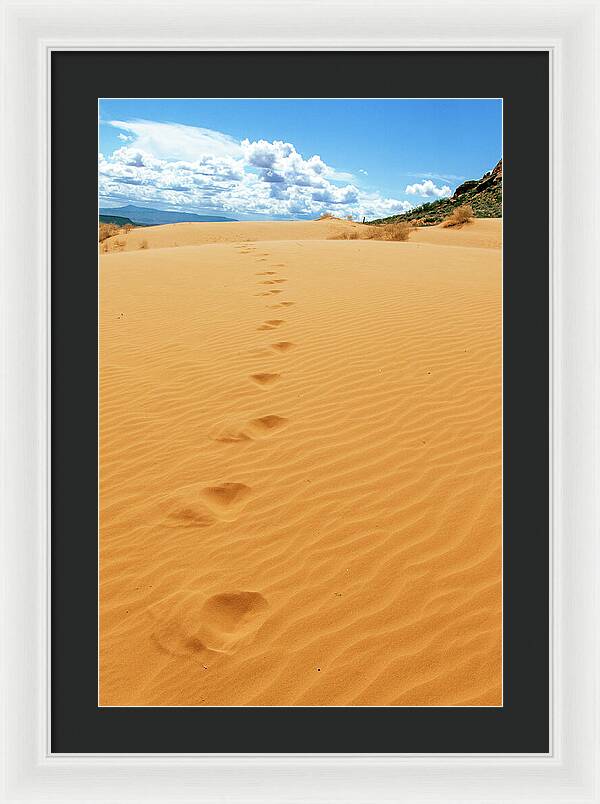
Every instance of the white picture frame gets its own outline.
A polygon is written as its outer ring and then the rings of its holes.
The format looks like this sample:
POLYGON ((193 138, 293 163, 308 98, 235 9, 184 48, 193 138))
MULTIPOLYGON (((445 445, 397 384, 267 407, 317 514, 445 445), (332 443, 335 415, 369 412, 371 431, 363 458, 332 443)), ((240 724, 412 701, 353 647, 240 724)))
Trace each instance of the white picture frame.
POLYGON ((0 522, 3 593, 1 607, 2 802, 169 802, 186 801, 276 804, 419 802, 600 802, 599 761, 600 597, 598 551, 600 483, 599 377, 600 293, 600 224, 599 5, 597 0, 508 0, 372 1, 367 7, 355 0, 259 0, 152 4, 143 0, 0 2, 2 14, 0 139, 2 162, 2 208, 0 321, 3 337, 0 522), (49 66, 52 50, 288 50, 545 50, 551 55, 551 197, 550 422, 551 750, 545 755, 411 754, 127 754, 51 754, 49 746, 49 303, 49 66))

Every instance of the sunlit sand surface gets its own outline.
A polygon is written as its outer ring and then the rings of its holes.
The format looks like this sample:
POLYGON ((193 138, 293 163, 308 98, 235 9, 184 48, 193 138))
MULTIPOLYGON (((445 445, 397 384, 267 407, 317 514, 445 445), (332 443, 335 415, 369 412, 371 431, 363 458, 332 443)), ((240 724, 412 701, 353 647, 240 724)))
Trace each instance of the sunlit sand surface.
POLYGON ((484 219, 455 230, 436 227, 414 231, 407 243, 334 239, 347 224, 339 221, 173 225, 140 229, 107 241, 100 265, 100 705, 302 706, 345 705, 498 705, 502 704, 501 572, 501 221, 484 219))

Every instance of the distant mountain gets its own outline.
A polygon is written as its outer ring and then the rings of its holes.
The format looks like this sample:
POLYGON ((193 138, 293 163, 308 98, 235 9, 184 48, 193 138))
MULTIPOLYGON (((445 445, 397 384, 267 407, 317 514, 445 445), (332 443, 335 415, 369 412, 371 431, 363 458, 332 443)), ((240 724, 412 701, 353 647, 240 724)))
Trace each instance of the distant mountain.
POLYGON ((502 158, 495 167, 478 180, 470 180, 465 182, 457 187, 452 197, 429 202, 402 214, 373 221, 371 223, 388 223, 400 221, 411 221, 420 226, 434 225, 447 218, 455 208, 464 205, 470 205, 473 209, 475 218, 502 218, 502 158))
POLYGON ((230 218, 206 215, 199 215, 181 212, 174 212, 142 207, 137 207, 133 205, 126 205, 126 206, 115 208, 100 208, 99 213, 103 216, 110 216, 127 217, 133 224, 145 226, 184 222, 230 222, 236 220, 230 218))

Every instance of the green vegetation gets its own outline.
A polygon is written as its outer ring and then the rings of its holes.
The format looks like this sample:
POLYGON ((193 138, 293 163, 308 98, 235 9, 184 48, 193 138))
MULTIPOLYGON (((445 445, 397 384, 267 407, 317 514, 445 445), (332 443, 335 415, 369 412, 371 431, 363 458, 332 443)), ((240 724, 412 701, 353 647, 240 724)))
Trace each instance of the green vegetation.
POLYGON ((113 224, 117 226, 130 226, 132 227, 136 225, 128 218, 120 216, 115 215, 99 214, 99 223, 113 224))
POLYGON ((420 226, 436 225, 447 219, 457 208, 467 205, 471 207, 475 218, 502 218, 502 159, 494 169, 478 180, 465 182, 457 188, 452 198, 442 199, 424 204, 406 213, 372 221, 373 224, 386 224, 404 221, 420 226))

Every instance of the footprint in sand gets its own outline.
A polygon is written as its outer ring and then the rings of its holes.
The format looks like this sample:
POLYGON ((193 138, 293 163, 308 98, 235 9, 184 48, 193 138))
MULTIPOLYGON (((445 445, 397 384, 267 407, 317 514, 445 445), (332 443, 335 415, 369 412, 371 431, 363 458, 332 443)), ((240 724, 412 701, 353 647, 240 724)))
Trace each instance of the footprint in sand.
POLYGON ((207 487, 201 490, 200 495, 208 507, 219 519, 226 521, 234 521, 237 517, 242 509, 247 503, 251 495, 251 488, 243 483, 231 482, 225 482, 223 483, 207 487))
POLYGON ((279 379, 281 375, 277 373, 270 373, 264 372, 262 373, 258 373, 251 375, 251 379, 258 384, 263 386, 266 385, 271 384, 279 379))
POLYGON ((250 441, 256 438, 261 438, 270 435, 271 433, 284 427, 288 424, 288 420, 284 417, 272 414, 268 414, 251 420, 242 428, 224 430, 214 440, 220 443, 238 443, 242 441, 250 441))
POLYGON ((286 418, 275 415, 267 415, 265 416, 259 417, 251 421, 250 424, 257 432, 263 433, 267 433, 285 426, 289 422, 286 418))
POLYGON ((281 341, 283 342, 278 342, 271 345, 273 349, 279 352, 286 352, 294 348, 295 344, 291 342, 287 341, 281 341))
POLYGON ((283 292, 281 289, 272 289, 267 292, 268 295, 273 294, 279 294, 283 292))
POLYGON ((271 319, 264 322, 258 329, 260 331, 271 330, 276 328, 285 323, 285 320, 279 319, 271 319))
MULTIPOLYGON (((247 502, 251 494, 251 488, 241 483, 226 482, 221 484, 207 487, 201 490, 199 496, 197 491, 190 487, 179 491, 174 498, 170 498, 161 504, 165 517, 165 524, 178 527, 202 528, 211 526, 218 520, 233 521, 247 502)), ((240 430, 223 433, 218 437, 226 443, 234 443, 250 439, 249 435, 240 430)))
POLYGON ((222 443, 239 443, 251 440, 249 435, 242 431, 229 431, 231 432, 226 432, 215 438, 215 441, 222 443))
MULTIPOLYGON (((173 656, 197 656, 203 659, 210 659, 212 654, 232 652, 239 641, 256 632, 265 620, 269 607, 268 600, 257 591, 236 590, 215 594, 202 602, 199 593, 189 594, 179 606, 177 612, 166 619, 162 620, 156 617, 151 637, 154 644, 160 652, 173 656)), ((172 601, 168 606, 172 611, 172 601)))
POLYGON ((294 302, 290 301, 285 301, 270 306, 271 310, 272 309, 284 307, 289 307, 294 305, 294 302))
POLYGON ((274 275, 277 273, 274 271, 264 271, 256 273, 256 276, 265 276, 274 275))
POLYGON ((207 527, 215 523, 215 517, 201 505, 190 503, 181 503, 172 506, 168 514, 168 519, 171 524, 175 526, 182 526, 198 528, 199 527, 207 527))

